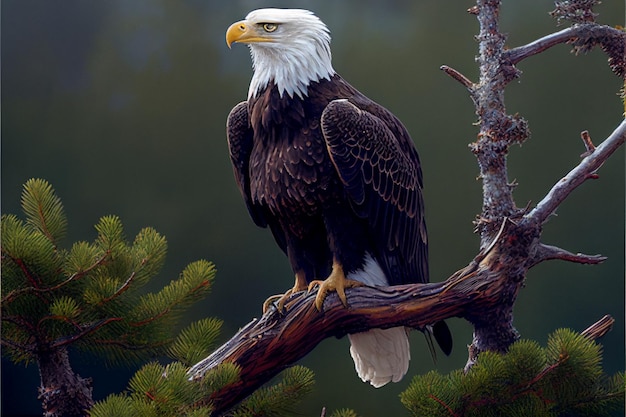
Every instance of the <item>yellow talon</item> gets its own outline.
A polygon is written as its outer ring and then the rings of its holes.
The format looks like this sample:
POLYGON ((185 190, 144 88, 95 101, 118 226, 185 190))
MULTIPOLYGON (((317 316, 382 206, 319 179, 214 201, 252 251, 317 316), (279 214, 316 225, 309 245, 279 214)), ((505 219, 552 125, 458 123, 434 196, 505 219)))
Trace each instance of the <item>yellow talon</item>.
POLYGON ((308 291, 311 291, 314 287, 319 286, 319 288, 315 300, 315 305, 318 311, 322 311, 325 298, 330 291, 335 291, 345 307, 348 307, 347 300, 345 293, 345 288, 353 288, 365 285, 360 282, 346 278, 342 266, 336 261, 333 265, 331 274, 324 280, 315 280, 308 284, 308 291))
POLYGON ((263 304, 263 314, 265 314, 273 303, 277 301, 277 309, 279 313, 283 313, 285 304, 292 294, 303 291, 307 288, 306 279, 303 273, 296 273, 295 283, 293 287, 283 294, 278 294, 267 298, 263 304))
POLYGON ((277 294, 269 297, 265 300, 263 304, 262 309, 263 314, 264 314, 268 311, 270 307, 276 300, 280 301, 287 293, 283 294, 277 294))

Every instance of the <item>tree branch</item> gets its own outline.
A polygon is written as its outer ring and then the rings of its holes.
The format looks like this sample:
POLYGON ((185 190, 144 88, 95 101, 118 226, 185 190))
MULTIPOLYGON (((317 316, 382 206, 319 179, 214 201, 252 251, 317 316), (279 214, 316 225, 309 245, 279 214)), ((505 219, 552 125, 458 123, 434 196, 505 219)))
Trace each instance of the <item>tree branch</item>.
POLYGON ((584 158, 580 163, 558 182, 554 185, 547 195, 542 199, 532 211, 525 216, 526 220, 543 224, 548 218, 567 197, 570 193, 584 182, 626 141, 626 120, 623 120, 610 136, 589 155, 584 158))
POLYGON ((465 87, 472 93, 475 86, 473 82, 471 81, 464 75, 457 70, 446 65, 443 65, 439 68, 443 71, 448 75, 460 83, 465 87))
POLYGON ((316 293, 298 293, 291 297, 285 305, 284 315, 271 308, 258 320, 253 320, 214 353, 190 369, 189 374, 193 380, 202 379, 206 373, 223 362, 238 364, 241 372, 239 381, 213 394, 211 398, 214 408, 214 415, 220 415, 281 371, 306 355, 323 340, 329 337, 339 337, 373 328, 384 328, 404 326, 420 329, 445 317, 471 317, 481 310, 486 310, 500 303, 501 287, 507 285, 498 273, 493 273, 483 262, 488 258, 482 254, 466 268, 458 272, 443 283, 415 284, 390 287, 361 287, 347 290, 349 308, 345 308, 335 293, 330 293, 324 303, 324 312, 318 312, 314 304, 316 293))
POLYGON ((536 55, 556 45, 566 43, 570 43, 582 37, 587 37, 591 29, 595 31, 594 37, 598 38, 609 36, 623 36, 623 32, 611 27, 607 26, 590 23, 591 24, 576 25, 545 36, 527 44, 509 50, 504 53, 504 58, 508 60, 510 64, 514 65, 531 56, 536 55))
POLYGON ((601 263, 607 259, 605 256, 599 255, 589 255, 578 253, 574 254, 564 249, 557 247, 540 243, 537 248, 535 255, 529 259, 529 268, 541 262, 548 260, 561 260, 583 264, 591 264, 593 265, 601 263))
MULTIPOLYGON (((83 277, 100 265, 107 259, 111 252, 107 251, 103 256, 102 256, 93 264, 84 270, 75 273, 60 283, 50 287, 39 287, 38 285, 23 287, 12 291, 2 298, 0 302, 2 304, 13 301, 17 297, 23 294, 32 292, 35 293, 47 293, 55 291, 72 282, 83 277)), ((25 266, 22 269, 25 274, 25 266)), ((13 261, 17 263, 17 260, 13 259, 13 261)), ((19 261, 23 264, 23 261, 19 261)))
POLYGON ((606 315, 580 333, 591 340, 595 340, 601 338, 611 330, 615 321, 615 319, 609 315, 606 315))

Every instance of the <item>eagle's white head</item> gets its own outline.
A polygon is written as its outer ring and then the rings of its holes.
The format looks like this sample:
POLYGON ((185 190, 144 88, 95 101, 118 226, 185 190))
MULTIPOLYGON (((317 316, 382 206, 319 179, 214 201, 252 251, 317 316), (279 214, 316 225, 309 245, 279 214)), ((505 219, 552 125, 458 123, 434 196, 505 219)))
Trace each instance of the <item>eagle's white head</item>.
POLYGON ((231 24, 226 33, 226 41, 229 47, 236 42, 248 44, 251 52, 254 71, 247 98, 252 98, 273 79, 281 96, 285 93, 292 97, 296 95, 302 98, 307 95, 308 87, 311 82, 329 78, 335 73, 332 67, 329 30, 323 22, 310 11, 299 9, 282 9, 269 8, 251 11, 244 20, 231 24))

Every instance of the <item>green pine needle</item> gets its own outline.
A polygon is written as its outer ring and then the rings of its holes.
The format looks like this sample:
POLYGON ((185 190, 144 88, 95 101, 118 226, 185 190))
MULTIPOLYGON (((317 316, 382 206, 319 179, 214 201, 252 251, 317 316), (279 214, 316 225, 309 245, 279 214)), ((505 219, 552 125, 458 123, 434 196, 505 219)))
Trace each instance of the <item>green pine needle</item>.
POLYGON ((171 399, 172 388, 168 385, 167 380, 164 376, 166 371, 164 366, 156 362, 152 362, 143 366, 129 381, 129 388, 134 398, 145 401, 150 401, 165 402, 171 399))
POLYGON ((77 275, 81 275, 97 266, 99 262, 103 261, 104 256, 104 252, 100 250, 94 245, 87 242, 76 242, 72 247, 67 256, 65 261, 64 268, 65 271, 68 276, 77 275))
POLYGON ((16 288, 11 281, 4 282, 4 268, 7 267, 11 270, 18 270, 21 279, 14 283, 17 287, 27 286, 32 288, 56 284, 60 279, 61 260, 53 242, 39 230, 11 215, 2 215, 2 249, 4 255, 2 264, 3 270, 3 285, 9 285, 13 288, 3 288, 3 291, 7 289, 11 290, 16 288))
POLYGON ((179 279, 172 281, 159 292, 147 294, 140 299, 136 307, 132 311, 130 316, 135 323, 134 325, 151 321, 156 318, 164 323, 177 319, 179 314, 193 303, 204 297, 209 293, 216 271, 214 265, 207 261, 202 260, 191 263, 187 266, 181 275, 179 279))
POLYGON ((331 417, 358 417, 357 413, 354 411, 350 409, 341 409, 333 412, 330 416, 331 417))
POLYGON ((509 347, 509 351, 503 357, 505 361, 505 367, 507 374, 507 379, 510 384, 523 384, 528 381, 533 379, 544 367, 547 359, 543 348, 535 341, 531 340, 521 340, 509 347))
POLYGON ((98 402, 91 408, 89 413, 90 417, 132 417, 136 416, 132 400, 129 396, 122 394, 114 394, 108 396, 106 400, 98 402))
POLYGON ((136 260, 133 269, 135 273, 135 278, 137 285, 141 285, 158 273, 161 269, 164 263, 167 250, 167 240, 152 228, 145 228, 138 233, 131 249, 132 257, 136 260))
POLYGON ((211 351, 220 332, 223 321, 212 318, 206 318, 195 322, 181 331, 174 343, 170 346, 169 351, 170 355, 175 359, 189 366, 193 365, 207 356, 211 351))
POLYGON ((236 364, 230 363, 222 363, 217 366, 209 370, 204 376, 201 383, 205 388, 207 392, 214 392, 220 390, 229 385, 233 384, 239 380, 240 369, 236 364))
POLYGON ((122 223, 118 216, 106 216, 101 218, 95 227, 98 233, 98 237, 97 242, 102 249, 113 252, 117 252, 125 247, 125 238, 122 223))
POLYGON ((128 393, 108 396, 105 400, 96 403, 90 411, 91 417, 144 416, 167 417, 194 416, 209 416, 212 411, 210 405, 205 404, 209 394, 205 389, 204 385, 190 381, 187 374, 188 368, 179 362, 174 362, 166 366, 154 362, 146 365, 136 372, 129 382, 129 388, 128 393), (127 410, 120 410, 123 406, 127 410))
POLYGON ((77 317, 79 313, 79 306, 77 302, 73 298, 66 296, 61 296, 52 303, 50 307, 50 314, 65 319, 71 320, 77 317))
POLYGON ((427 372, 427 374, 416 376, 408 388, 400 396, 402 404, 408 408, 412 415, 417 416, 447 417, 451 415, 450 411, 458 401, 457 395, 454 389, 447 389, 448 383, 447 378, 434 371, 427 372))
POLYGON ((540 416, 605 416, 616 410, 624 410, 624 377, 622 373, 608 379, 603 373, 601 367, 601 346, 579 334, 567 329, 559 329, 550 336, 546 348, 542 348, 534 341, 519 341, 512 345, 506 354, 484 352, 479 355, 476 363, 467 374, 457 370, 446 376, 433 371, 425 375, 415 377, 408 389, 401 394, 401 400, 414 416, 540 416))
POLYGON ((22 208, 27 218, 27 223, 31 225, 41 232, 52 242, 57 244, 59 240, 65 236, 67 225, 67 221, 62 203, 55 193, 52 187, 47 181, 40 179, 30 179, 25 183, 22 198, 22 208))
MULTIPOLYGON (((2 249, 5 254, 14 260, 17 260, 25 257, 28 252, 28 250, 25 244, 26 241, 31 232, 25 225, 25 223, 14 215, 3 215, 1 217, 1 223, 2 249)), ((3 291, 7 290, 5 289, 3 284, 3 291)), ((6 265, 3 261, 3 267, 6 265)))
POLYGON ((295 366, 285 370, 282 374, 282 380, 277 384, 257 390, 238 406, 233 414, 234 417, 260 416, 273 417, 293 416, 297 414, 295 407, 300 400, 312 391, 314 384, 314 375, 312 371, 302 366, 295 366))

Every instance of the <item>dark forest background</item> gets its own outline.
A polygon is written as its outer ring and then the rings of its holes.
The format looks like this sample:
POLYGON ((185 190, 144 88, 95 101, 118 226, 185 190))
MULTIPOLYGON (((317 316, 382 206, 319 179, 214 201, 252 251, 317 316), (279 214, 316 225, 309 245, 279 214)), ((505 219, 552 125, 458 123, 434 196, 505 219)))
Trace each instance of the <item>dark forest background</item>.
MULTIPOLYGON (((160 288, 179 274, 187 263, 204 257, 216 263, 219 273, 211 296, 191 311, 186 321, 212 315, 225 320, 223 341, 261 312, 261 303, 270 295, 286 291, 294 283, 288 263, 266 230, 257 229, 249 218, 232 176, 225 135, 225 119, 232 106, 245 98, 252 69, 246 46, 225 47, 225 29, 255 8, 272 6, 311 8, 332 29, 334 68, 362 92, 390 109, 408 126, 421 155, 426 185, 425 195, 430 241, 431 280, 442 281, 477 254, 478 237, 472 233, 474 216, 480 211, 481 191, 476 161, 466 145, 475 139, 473 106, 465 90, 438 69, 444 63, 475 79, 477 21, 466 12, 472 1, 400 0, 289 1, 135 0, 86 1, 4 0, 1 7, 2 111, 2 213, 19 213, 20 186, 32 176, 50 180, 64 203, 70 224, 66 244, 95 238, 93 226, 102 215, 119 214, 130 240, 144 226, 152 226, 169 239, 168 262, 152 288, 160 288)), ((615 327, 603 340, 605 369, 610 373, 624 369, 624 151, 611 158, 600 171, 600 180, 587 182, 566 201, 545 228, 544 241, 575 251, 609 256, 601 266, 589 267, 554 261, 532 269, 516 306, 515 323, 522 336, 544 343, 548 334, 560 326, 581 330, 608 312, 617 319, 615 327)), ((529 122, 533 138, 510 154, 510 177, 520 183, 514 195, 519 206, 537 202, 560 177, 575 165, 584 149, 578 135, 586 128, 598 144, 619 123, 623 110, 619 97, 620 80, 611 73, 600 50, 576 58, 564 45, 522 62, 523 77, 505 91, 509 113, 520 112, 529 122)), ((472 329, 464 320, 448 320, 457 344, 452 356, 433 364, 421 333, 412 335, 412 362, 407 378, 376 391, 356 377, 346 340, 327 340, 301 362, 316 372, 316 391, 302 407, 303 415, 319 415, 321 408, 351 407, 364 416, 407 415, 397 397, 415 375, 435 368, 444 373, 464 366, 472 329)), ((512 47, 557 30, 549 14, 553 1, 504 1, 501 23, 512 47)), ((36 389, 39 382, 36 367, 16 366, 2 360, 2 415, 41 415, 36 389)), ((135 366, 105 367, 100 358, 71 353, 80 375, 93 377, 95 399, 123 390, 135 366)), ((624 2, 607 0, 597 9, 602 23, 624 26, 624 2)))

